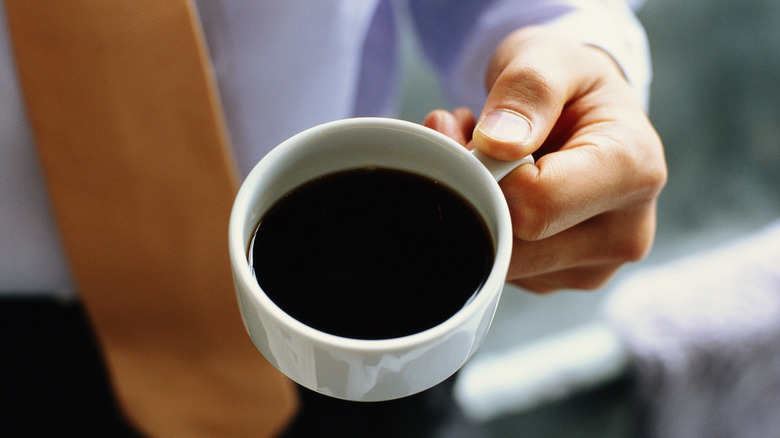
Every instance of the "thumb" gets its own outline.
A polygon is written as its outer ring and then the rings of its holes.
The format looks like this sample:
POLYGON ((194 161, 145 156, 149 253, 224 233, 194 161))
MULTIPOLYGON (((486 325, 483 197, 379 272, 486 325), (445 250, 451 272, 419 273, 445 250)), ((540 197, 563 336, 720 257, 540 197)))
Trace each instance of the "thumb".
POLYGON ((524 115, 527 111, 521 112, 508 108, 513 105, 499 105, 495 108, 486 109, 479 121, 473 135, 475 145, 481 152, 495 159, 509 161, 519 159, 535 151, 539 147, 533 136, 536 132, 529 117, 524 115))
POLYGON ((520 30, 511 35, 499 45, 487 70, 488 97, 473 135, 474 145, 485 154, 499 160, 516 160, 534 152, 543 144, 559 117, 566 102, 572 94, 575 78, 571 73, 571 57, 567 58, 568 42, 547 37, 535 30, 520 30))

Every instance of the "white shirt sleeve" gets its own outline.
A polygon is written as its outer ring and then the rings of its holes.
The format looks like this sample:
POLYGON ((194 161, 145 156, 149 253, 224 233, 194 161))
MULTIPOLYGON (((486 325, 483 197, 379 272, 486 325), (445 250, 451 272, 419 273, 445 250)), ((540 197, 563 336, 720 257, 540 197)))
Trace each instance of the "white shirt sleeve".
MULTIPOLYGON (((466 32, 469 36, 462 40, 451 34, 452 39, 460 46, 453 59, 445 60, 432 59, 443 75, 445 90, 455 104, 468 106, 476 115, 480 112, 486 96, 483 80, 486 68, 496 46, 511 32, 521 27, 531 25, 544 25, 555 28, 567 36, 583 43, 597 46, 611 55, 621 67, 627 79, 646 107, 651 77, 650 56, 645 32, 630 7, 640 7, 642 0, 487 0, 477 15, 464 15, 460 22, 450 22, 439 26, 433 18, 417 17, 416 22, 422 36, 433 36, 437 41, 439 51, 447 38, 445 33, 466 32)), ((412 6, 412 10, 433 15, 434 11, 430 8, 412 6)), ((431 46, 427 53, 432 53, 436 48, 431 46)), ((440 14, 444 6, 439 6, 440 14)))

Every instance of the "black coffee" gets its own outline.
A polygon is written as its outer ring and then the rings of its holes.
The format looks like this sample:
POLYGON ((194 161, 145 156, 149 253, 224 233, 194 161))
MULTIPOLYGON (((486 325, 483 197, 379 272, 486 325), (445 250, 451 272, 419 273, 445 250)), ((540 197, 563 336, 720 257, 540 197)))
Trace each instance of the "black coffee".
POLYGON ((260 286, 280 308, 296 319, 318 330, 345 337, 364 339, 384 339, 408 335, 428 329, 446 320, 464 306, 486 279, 493 262, 493 244, 486 226, 472 206, 454 191, 425 177, 402 171, 371 167, 335 173, 315 179, 297 188, 275 204, 261 220, 253 241, 250 259, 260 286))

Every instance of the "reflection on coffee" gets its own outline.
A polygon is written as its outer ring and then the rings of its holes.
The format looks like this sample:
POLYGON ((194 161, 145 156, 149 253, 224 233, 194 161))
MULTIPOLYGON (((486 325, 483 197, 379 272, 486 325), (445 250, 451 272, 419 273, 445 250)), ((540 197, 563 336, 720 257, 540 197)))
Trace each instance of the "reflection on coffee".
POLYGON ((488 230, 481 217, 469 203, 453 190, 428 178, 404 171, 369 167, 338 172, 317 178, 297 188, 276 203, 262 218, 252 242, 249 257, 259 284, 267 295, 284 311, 301 322, 321 331, 345 337, 363 339, 383 339, 405 336, 431 328, 452 316, 474 295, 488 276, 493 263, 494 247, 488 230))

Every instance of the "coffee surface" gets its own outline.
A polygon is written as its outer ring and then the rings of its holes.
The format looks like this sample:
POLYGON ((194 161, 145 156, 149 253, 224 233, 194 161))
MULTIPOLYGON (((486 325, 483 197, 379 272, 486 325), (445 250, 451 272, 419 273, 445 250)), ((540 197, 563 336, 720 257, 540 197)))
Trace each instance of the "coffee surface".
POLYGON ((451 189, 428 178, 404 171, 368 167, 338 172, 315 179, 297 188, 276 203, 260 221, 250 251, 250 260, 261 288, 282 310, 303 323, 321 331, 345 337, 363 339, 387 339, 413 334, 435 326, 452 316, 471 298, 484 282, 492 267, 494 250, 492 240, 482 218, 468 202, 451 189))

